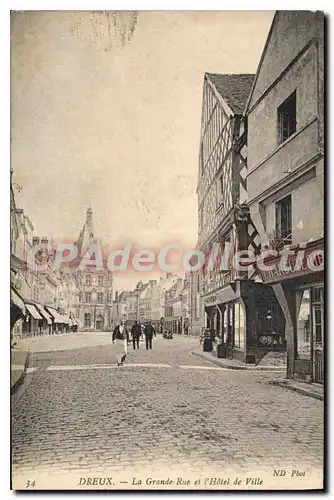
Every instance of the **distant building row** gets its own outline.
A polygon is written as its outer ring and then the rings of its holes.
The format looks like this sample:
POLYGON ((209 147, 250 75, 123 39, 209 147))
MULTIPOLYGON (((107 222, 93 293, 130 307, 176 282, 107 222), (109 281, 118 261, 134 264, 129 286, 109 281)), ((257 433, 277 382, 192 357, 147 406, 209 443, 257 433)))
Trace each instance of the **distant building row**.
POLYGON ((122 319, 126 319, 127 324, 131 327, 136 320, 142 324, 149 320, 159 332, 169 330, 174 333, 185 334, 199 334, 203 323, 203 313, 201 305, 201 300, 198 292, 197 285, 196 276, 188 275, 184 278, 167 273, 166 277, 162 277, 158 280, 151 280, 147 283, 139 282, 134 290, 128 291, 116 292, 113 311, 114 311, 113 319, 115 325, 122 319))
POLYGON ((49 254, 46 248, 37 253, 37 261, 34 267, 27 265, 27 256, 32 247, 36 245, 49 243, 46 238, 33 237, 34 228, 28 216, 24 214, 23 210, 16 207, 13 185, 11 181, 10 217, 11 222, 11 334, 18 337, 70 332, 79 330, 110 330, 112 326, 112 309, 113 279, 111 274, 108 270, 98 271, 95 266, 87 267, 82 271, 77 268, 84 249, 95 240, 92 209, 88 209, 85 223, 76 242, 79 250, 77 260, 72 262, 69 267, 59 270, 53 270, 52 265, 53 250, 49 254), (44 270, 40 269, 38 264, 44 264, 44 270))

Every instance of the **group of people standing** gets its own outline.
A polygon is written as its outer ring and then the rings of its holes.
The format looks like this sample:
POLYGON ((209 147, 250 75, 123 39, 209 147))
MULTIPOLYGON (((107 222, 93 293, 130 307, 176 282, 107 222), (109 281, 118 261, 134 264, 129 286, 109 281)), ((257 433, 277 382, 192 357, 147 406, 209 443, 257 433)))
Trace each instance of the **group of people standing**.
MULTIPOLYGON (((128 345, 130 342, 130 335, 125 320, 121 320, 120 324, 116 326, 113 332, 112 337, 112 342, 118 346, 116 357, 117 366, 122 366, 128 353, 128 345)), ((139 342, 142 335, 142 329, 140 324, 136 320, 132 327, 131 332, 133 347, 134 350, 139 348, 139 342)), ((156 332, 154 326, 149 322, 147 322, 144 329, 144 333, 146 344, 146 349, 152 349, 152 344, 153 336, 156 336, 156 332)))

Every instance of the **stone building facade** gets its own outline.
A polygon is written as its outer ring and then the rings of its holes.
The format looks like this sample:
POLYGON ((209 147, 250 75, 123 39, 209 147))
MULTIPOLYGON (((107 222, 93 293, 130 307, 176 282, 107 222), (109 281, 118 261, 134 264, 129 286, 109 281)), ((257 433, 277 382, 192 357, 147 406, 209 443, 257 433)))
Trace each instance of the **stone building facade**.
POLYGON ((167 275, 156 280, 151 280, 146 283, 139 281, 134 290, 117 292, 116 290, 113 310, 114 314, 114 325, 118 323, 121 319, 125 319, 130 329, 136 320, 143 324, 149 320, 155 328, 157 332, 163 333, 165 329, 169 329, 175 333, 192 334, 199 334, 202 327, 200 297, 191 273, 184 278, 174 275, 168 272, 167 275))
POLYGON ((264 283, 270 285, 284 313, 288 355, 288 376, 322 383, 324 376, 324 279, 323 264, 324 234, 324 13, 312 11, 278 11, 275 15, 247 104, 248 132, 248 202, 252 219, 260 236, 261 248, 280 252, 270 260, 273 270, 260 270, 259 275, 264 283), (290 249, 286 271, 279 268, 282 254, 290 249), (305 253, 300 267, 296 267, 297 255, 302 249, 305 253))
POLYGON ((23 210, 16 207, 13 185, 11 181, 11 201, 10 205, 11 213, 11 333, 13 337, 18 337, 69 332, 77 330, 79 325, 76 319, 77 309, 78 291, 74 279, 54 270, 53 265, 54 250, 52 245, 47 238, 41 238, 33 236, 34 226, 23 210), (38 245, 40 246, 33 259, 29 258, 30 251, 38 245))
POLYGON ((178 277, 174 283, 165 293, 165 323, 166 329, 171 331, 173 333, 178 334, 182 334, 183 323, 182 312, 185 305, 183 302, 182 292, 184 288, 184 281, 182 277, 178 277))
POLYGON ((113 277, 104 261, 103 269, 99 269, 92 259, 92 265, 80 269, 80 263, 90 245, 99 242, 96 237, 93 216, 93 210, 89 208, 86 215, 86 220, 76 242, 75 243, 78 249, 78 256, 70 267, 70 274, 74 277, 76 285, 79 290, 79 301, 77 306, 78 316, 82 331, 109 331, 112 329, 113 319, 112 313, 113 303, 113 277))

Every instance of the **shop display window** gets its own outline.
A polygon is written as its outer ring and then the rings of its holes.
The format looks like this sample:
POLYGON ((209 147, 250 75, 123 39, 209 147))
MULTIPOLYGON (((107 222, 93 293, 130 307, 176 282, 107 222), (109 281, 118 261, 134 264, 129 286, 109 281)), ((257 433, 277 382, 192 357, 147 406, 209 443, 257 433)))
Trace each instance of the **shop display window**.
POLYGON ((310 295, 310 289, 305 289, 299 292, 298 292, 301 296, 299 308, 297 311, 297 357, 301 359, 310 359, 311 345, 311 318, 310 295))

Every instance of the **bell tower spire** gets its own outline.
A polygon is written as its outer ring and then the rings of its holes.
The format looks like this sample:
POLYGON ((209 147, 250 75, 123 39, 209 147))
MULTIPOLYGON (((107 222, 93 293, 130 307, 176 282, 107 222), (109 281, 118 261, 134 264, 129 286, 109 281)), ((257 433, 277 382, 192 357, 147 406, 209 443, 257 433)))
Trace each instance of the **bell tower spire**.
POLYGON ((85 222, 76 242, 79 251, 79 255, 81 255, 81 252, 88 246, 96 241, 96 237, 93 219, 93 211, 90 202, 86 214, 86 218, 85 222))
POLYGON ((94 234, 93 215, 93 211, 91 206, 91 202, 90 201, 86 216, 86 229, 88 234, 89 242, 92 243, 94 239, 94 234))

